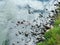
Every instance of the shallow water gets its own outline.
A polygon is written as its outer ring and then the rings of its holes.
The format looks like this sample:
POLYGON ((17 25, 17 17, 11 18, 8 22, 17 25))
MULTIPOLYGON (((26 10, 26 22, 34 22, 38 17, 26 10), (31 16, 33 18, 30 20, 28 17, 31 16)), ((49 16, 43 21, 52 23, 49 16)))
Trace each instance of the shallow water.
POLYGON ((45 25, 47 23, 51 23, 48 21, 52 18, 49 17, 49 12, 52 17, 53 15, 53 13, 49 11, 54 10, 55 10, 56 7, 54 7, 54 3, 58 3, 54 0, 45 0, 47 1, 43 0, 45 1, 31 0, 1 0, 0 3, 0 45, 2 45, 3 44, 5 40, 10 40, 6 43, 10 43, 7 45, 36 45, 36 42, 40 41, 36 39, 39 37, 40 38, 44 36, 41 34, 40 34, 42 30, 43 32, 45 31, 41 28, 45 28, 43 26, 43 23, 45 25), (46 10, 47 9, 49 10, 46 10))

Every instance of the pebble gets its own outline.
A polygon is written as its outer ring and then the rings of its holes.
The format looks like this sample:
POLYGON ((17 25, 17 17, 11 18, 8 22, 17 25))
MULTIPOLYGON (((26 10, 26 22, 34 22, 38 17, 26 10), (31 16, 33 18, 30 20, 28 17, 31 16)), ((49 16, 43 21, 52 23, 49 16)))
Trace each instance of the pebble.
POLYGON ((23 24, 23 22, 20 23, 23 24))

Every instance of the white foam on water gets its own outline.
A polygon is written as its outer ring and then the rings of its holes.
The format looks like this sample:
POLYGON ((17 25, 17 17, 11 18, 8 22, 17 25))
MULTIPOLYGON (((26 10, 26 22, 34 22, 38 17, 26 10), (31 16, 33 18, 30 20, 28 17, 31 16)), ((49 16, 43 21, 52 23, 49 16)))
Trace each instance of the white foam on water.
MULTIPOLYGON (((25 44, 30 45, 36 45, 37 40, 38 42, 37 37, 41 37, 43 35, 39 34, 41 35, 33 35, 33 37, 31 32, 35 33, 36 34, 42 33, 41 32, 42 29, 40 28, 44 27, 41 25, 45 24, 47 24, 45 23, 50 21, 48 19, 51 19, 49 18, 47 19, 47 18, 49 14, 49 12, 53 9, 54 10, 55 9, 53 5, 52 5, 54 0, 51 0, 48 5, 48 2, 44 2, 38 1, 34 0, 36 1, 32 0, 2 0, 4 1, 0 1, 0 32, 1 30, 0 37, 1 35, 0 40, 0 44, 2 45, 2 42, 6 39, 6 35, 8 34, 7 38, 9 39, 9 44, 7 45, 15 45, 13 44, 20 45, 27 45, 25 44), (41 10, 43 10, 44 11, 42 17, 43 15, 42 19, 41 16, 39 19, 39 15, 41 10), (23 23, 25 24, 19 24, 17 27, 17 23, 18 21, 22 22, 23 20, 27 21, 23 23), (42 26, 39 28, 38 29, 35 25, 37 24, 42 26), (32 30, 31 27, 32 25, 35 26, 35 30, 34 27, 32 30), (31 14, 28 13, 28 10, 33 10, 30 12, 31 14), (28 37, 25 36, 25 33, 28 33, 28 37), (34 10, 40 10, 38 12, 34 12, 34 10), (45 11, 45 8, 49 9, 47 10, 49 11, 45 11), (29 7, 26 5, 28 5, 32 8, 27 8, 29 7), (36 20, 36 22, 33 22, 33 20, 36 20), (38 32, 35 31, 38 30, 38 32), (21 34, 18 33, 21 32, 21 34), (18 6, 19 6, 19 7, 18 8, 18 6), (41 24, 40 25, 40 23, 41 23, 41 24), (2 26, 1 27, 1 25, 2 25, 2 26), (24 28, 23 29, 23 27, 24 27, 24 28)), ((53 14, 52 12, 51 15, 53 14)))

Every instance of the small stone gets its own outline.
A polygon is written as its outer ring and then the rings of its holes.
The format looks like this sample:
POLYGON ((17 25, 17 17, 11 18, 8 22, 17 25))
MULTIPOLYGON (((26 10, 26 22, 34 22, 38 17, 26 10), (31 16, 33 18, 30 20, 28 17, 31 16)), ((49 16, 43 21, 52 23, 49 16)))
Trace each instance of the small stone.
POLYGON ((38 26, 38 24, 35 25, 38 26))
POLYGON ((46 40, 44 39, 46 38, 42 37, 43 40, 46 40))
POLYGON ((51 30, 53 28, 52 24, 51 26, 51 30))
POLYGON ((26 43, 25 45, 27 45, 26 43))
POLYGON ((36 20, 33 20, 34 23, 36 20))
POLYGON ((33 32, 32 35, 36 35, 37 34, 33 32))
POLYGON ((22 32, 18 31, 19 34, 22 34, 20 33, 22 32))
POLYGON ((41 26, 36 27, 39 28, 41 26))
POLYGON ((20 24, 15 24, 18 26, 20 24))
POLYGON ((18 34, 14 34, 17 36, 18 36, 18 34))
POLYGON ((19 41, 16 42, 19 43, 19 41))
POLYGON ((30 28, 31 30, 33 29, 31 28, 30 28))
POLYGON ((46 10, 48 10, 47 8, 46 10))
POLYGON ((42 37, 41 38, 37 38, 38 40, 38 42, 43 42, 44 40, 42 37))
POLYGON ((22 28, 24 28, 23 26, 22 28))
POLYGON ((60 2, 58 2, 59 3, 60 5, 60 2))
POLYGON ((25 20, 22 21, 25 22, 25 20))
POLYGON ((54 6, 58 6, 58 4, 54 4, 54 6))
POLYGON ((16 22, 19 24, 20 24, 20 21, 16 22))
POLYGON ((13 42, 12 45, 15 45, 13 42))
POLYGON ((35 31, 38 32, 38 30, 35 31))
POLYGON ((28 37, 28 33, 25 33, 25 36, 28 37))
POLYGON ((50 11, 53 12, 54 12, 54 10, 50 11))
POLYGON ((23 22, 20 23, 23 24, 23 22))
POLYGON ((43 25, 46 29, 50 29, 51 27, 48 25, 43 25))
POLYGON ((46 30, 47 33, 49 30, 46 30))
POLYGON ((43 17, 43 15, 39 14, 39 18, 43 17))
POLYGON ((30 10, 28 10, 28 13, 31 14, 30 10))
POLYGON ((45 34, 45 32, 41 32, 41 34, 45 34))
POLYGON ((30 27, 35 27, 33 25, 30 27))

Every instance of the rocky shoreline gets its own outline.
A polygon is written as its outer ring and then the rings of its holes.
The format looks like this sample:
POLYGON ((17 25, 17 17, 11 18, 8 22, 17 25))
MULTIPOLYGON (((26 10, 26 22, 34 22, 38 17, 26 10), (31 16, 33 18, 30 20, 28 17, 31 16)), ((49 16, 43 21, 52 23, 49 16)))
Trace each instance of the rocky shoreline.
MULTIPOLYGON (((18 45, 36 45, 36 43, 38 43, 38 42, 43 42, 46 39, 44 38, 44 33, 47 32, 47 30, 53 28, 53 24, 54 24, 54 18, 51 18, 49 14, 49 17, 45 17, 45 18, 43 16, 39 18, 40 15, 37 17, 38 18, 31 21, 31 24, 30 21, 26 21, 26 20, 19 21, 19 20, 17 21, 16 19, 15 21, 12 21, 9 23, 10 25, 9 25, 9 29, 8 30, 9 30, 9 33, 8 33, 8 39, 9 41, 8 42, 9 42, 9 45, 17 45, 18 44, 18 45), (40 20, 40 23, 39 20, 40 20), (41 22, 41 21, 43 21, 41 22), (11 26, 11 25, 13 25, 11 26), (45 20, 45 21, 44 21, 45 20), (43 22, 43 23, 42 23, 43 22)), ((53 17, 53 16, 52 17, 53 17)))
POLYGON ((45 12, 42 12, 42 14, 41 14, 40 10, 33 9, 31 7, 29 7, 29 5, 27 5, 27 7, 24 7, 24 8, 20 9, 19 13, 20 12, 18 16, 16 16, 17 17, 9 21, 8 23, 8 33, 7 33, 7 40, 6 40, 7 43, 6 43, 6 45, 36 45, 38 42, 43 42, 45 40, 44 34, 45 34, 45 32, 49 31, 49 29, 53 28, 54 22, 55 21, 55 17, 56 15, 55 14, 57 14, 56 10, 53 10, 49 12, 47 14, 46 11, 48 11, 48 9, 45 9, 45 10, 41 10, 45 12), (51 16, 50 12, 54 14, 51 16), (26 8, 28 8, 27 10, 26 8), (19 19, 18 17, 20 17, 19 19), (21 12, 23 12, 21 13, 21 12), (23 14, 22 14, 23 13, 23 14), (43 14, 44 13, 44 14, 43 14), (46 15, 45 15, 46 14, 46 15))

